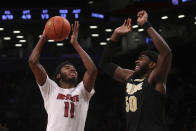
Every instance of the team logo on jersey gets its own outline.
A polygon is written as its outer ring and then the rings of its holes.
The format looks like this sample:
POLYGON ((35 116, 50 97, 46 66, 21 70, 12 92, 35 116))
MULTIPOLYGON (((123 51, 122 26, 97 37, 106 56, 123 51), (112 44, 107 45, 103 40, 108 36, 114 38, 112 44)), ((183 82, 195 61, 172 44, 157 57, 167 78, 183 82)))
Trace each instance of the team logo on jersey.
POLYGON ((72 96, 69 94, 64 95, 64 94, 59 93, 57 96, 57 99, 64 100, 71 100, 73 102, 79 102, 79 95, 72 96))
POLYGON ((126 92, 130 95, 131 95, 138 91, 142 89, 143 82, 141 82, 137 84, 127 83, 126 90, 126 92))

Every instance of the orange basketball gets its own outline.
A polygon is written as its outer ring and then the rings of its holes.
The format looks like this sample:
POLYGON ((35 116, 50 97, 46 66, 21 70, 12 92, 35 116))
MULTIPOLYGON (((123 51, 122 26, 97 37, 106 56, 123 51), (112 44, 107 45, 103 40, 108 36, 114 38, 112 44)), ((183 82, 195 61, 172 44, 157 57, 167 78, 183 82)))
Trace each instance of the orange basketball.
POLYGON ((61 41, 68 37, 68 36, 70 32, 70 24, 68 20, 60 16, 53 16, 55 17, 51 17, 47 22, 45 26, 45 30, 47 33, 48 38, 56 41, 61 41))

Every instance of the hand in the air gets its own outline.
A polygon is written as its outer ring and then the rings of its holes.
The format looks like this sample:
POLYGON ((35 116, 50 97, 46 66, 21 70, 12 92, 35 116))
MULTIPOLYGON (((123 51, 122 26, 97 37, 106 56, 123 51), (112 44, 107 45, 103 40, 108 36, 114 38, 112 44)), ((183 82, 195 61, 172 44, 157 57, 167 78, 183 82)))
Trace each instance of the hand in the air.
POLYGON ((79 30, 79 21, 75 21, 74 24, 71 25, 72 29, 72 33, 70 42, 72 43, 70 44, 75 44, 73 43, 77 42, 79 30))
POLYGON ((123 25, 122 25, 119 27, 115 29, 115 32, 120 35, 123 35, 128 33, 132 31, 131 19, 129 18, 125 20, 123 25))
POLYGON ((137 21, 138 25, 142 25, 141 26, 148 21, 148 15, 146 11, 144 10, 143 10, 139 12, 138 11, 137 18, 138 16, 137 21))
POLYGON ((48 39, 47 33, 45 29, 44 30, 41 36, 45 38, 46 39, 48 39))

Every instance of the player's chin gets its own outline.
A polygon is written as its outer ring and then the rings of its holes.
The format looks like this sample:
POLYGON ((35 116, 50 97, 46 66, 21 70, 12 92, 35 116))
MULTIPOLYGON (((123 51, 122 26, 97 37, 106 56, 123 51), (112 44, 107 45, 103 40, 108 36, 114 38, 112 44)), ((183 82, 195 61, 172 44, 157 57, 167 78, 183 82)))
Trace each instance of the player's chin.
POLYGON ((77 77, 76 75, 70 75, 69 79, 70 78, 71 79, 75 79, 76 81, 77 77))

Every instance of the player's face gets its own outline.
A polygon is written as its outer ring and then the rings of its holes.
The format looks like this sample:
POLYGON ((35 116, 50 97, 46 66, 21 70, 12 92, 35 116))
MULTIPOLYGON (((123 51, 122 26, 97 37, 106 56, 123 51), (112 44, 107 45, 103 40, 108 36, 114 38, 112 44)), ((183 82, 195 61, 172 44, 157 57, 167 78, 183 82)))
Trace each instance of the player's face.
POLYGON ((139 58, 135 61, 135 65, 136 65, 134 70, 135 72, 142 71, 140 72, 146 73, 148 70, 148 65, 150 61, 149 57, 145 55, 143 55, 139 56, 139 58))
POLYGON ((64 81, 77 81, 78 74, 74 66, 72 65, 67 64, 65 65, 61 68, 60 76, 61 74, 61 79, 64 81))

